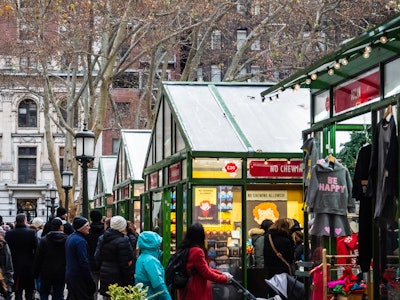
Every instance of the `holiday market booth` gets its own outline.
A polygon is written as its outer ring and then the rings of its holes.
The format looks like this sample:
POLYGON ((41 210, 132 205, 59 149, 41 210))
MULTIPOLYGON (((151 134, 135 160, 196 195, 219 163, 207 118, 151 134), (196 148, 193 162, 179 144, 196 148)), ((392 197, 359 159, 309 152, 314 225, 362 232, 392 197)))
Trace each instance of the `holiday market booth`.
MULTIPOLYGON (((312 287, 315 293, 334 294, 346 299, 354 298, 361 299, 361 294, 367 294, 369 299, 400 299, 398 286, 399 270, 398 207, 397 203, 399 192, 398 175, 399 155, 398 134, 400 83, 400 15, 368 31, 344 44, 337 50, 276 85, 272 86, 261 93, 264 98, 274 98, 285 90, 299 90, 306 89, 311 92, 310 102, 311 114, 310 127, 303 130, 304 154, 306 164, 304 185, 306 210, 304 223, 310 243, 305 245, 308 260, 315 262, 313 272, 323 274, 324 281, 312 287), (364 284, 360 292, 347 287, 344 291, 326 283, 331 281, 340 280, 347 276, 351 277, 358 284, 364 284), (323 260, 320 254, 326 251, 323 260)), ((321 299, 325 299, 326 295, 321 294, 321 299)))
MULTIPOLYGON (((257 285, 266 288, 262 269, 255 270, 251 260, 252 249, 248 242, 248 229, 258 228, 263 220, 290 217, 303 222, 302 205, 303 201, 302 168, 303 154, 301 150, 302 140, 301 128, 308 125, 309 117, 309 94, 306 90, 295 94, 291 91, 284 92, 274 101, 262 101, 260 93, 271 85, 265 84, 235 83, 209 83, 163 82, 163 91, 152 132, 144 170, 145 191, 142 196, 144 229, 158 231, 163 237, 163 262, 166 263, 181 241, 188 226, 194 222, 201 222, 205 229, 210 266, 218 268, 233 267, 237 279, 245 281, 247 276, 255 278, 246 281, 253 284, 257 278, 262 282, 257 285)), ((265 296, 254 288, 253 292, 265 296)))

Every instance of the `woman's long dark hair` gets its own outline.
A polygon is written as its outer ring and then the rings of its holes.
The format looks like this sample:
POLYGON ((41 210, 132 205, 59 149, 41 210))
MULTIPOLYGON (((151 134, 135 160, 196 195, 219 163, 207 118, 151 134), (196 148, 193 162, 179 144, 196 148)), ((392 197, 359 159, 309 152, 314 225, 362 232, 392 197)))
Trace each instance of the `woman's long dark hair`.
POLYGON ((188 228, 184 238, 179 248, 181 249, 195 247, 193 246, 198 246, 203 249, 203 250, 206 256, 207 252, 205 248, 205 234, 204 229, 201 223, 194 223, 188 228))

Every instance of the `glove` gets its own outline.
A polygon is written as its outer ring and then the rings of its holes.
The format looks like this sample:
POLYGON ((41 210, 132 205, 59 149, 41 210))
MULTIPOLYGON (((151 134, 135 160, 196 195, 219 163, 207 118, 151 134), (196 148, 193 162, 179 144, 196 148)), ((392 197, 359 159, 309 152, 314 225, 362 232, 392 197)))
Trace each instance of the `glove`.
POLYGON ((224 274, 227 278, 227 282, 228 284, 231 283, 233 276, 234 275, 232 275, 228 272, 223 272, 223 276, 224 274))

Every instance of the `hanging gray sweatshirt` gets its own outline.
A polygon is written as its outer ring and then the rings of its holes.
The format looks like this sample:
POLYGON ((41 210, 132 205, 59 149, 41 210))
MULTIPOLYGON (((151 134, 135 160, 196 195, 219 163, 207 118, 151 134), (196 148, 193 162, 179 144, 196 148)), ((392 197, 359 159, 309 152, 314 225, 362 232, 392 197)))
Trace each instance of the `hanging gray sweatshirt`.
POLYGON ((348 169, 341 164, 335 159, 333 164, 326 159, 321 159, 312 167, 311 176, 306 198, 306 203, 310 211, 317 213, 323 213, 341 215, 347 215, 347 212, 351 213, 355 212, 355 202, 352 196, 352 181, 348 169))

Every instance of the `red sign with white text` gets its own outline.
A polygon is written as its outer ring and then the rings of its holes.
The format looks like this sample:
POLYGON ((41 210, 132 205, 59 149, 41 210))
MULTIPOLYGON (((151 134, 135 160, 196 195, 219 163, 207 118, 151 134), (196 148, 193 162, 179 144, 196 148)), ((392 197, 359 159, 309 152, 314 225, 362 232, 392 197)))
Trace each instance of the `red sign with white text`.
POLYGON ((157 172, 150 174, 150 188, 157 188, 158 186, 158 172, 157 172))
POLYGON ((283 161, 285 160, 268 160, 266 161, 251 161, 249 167, 249 172, 252 177, 266 177, 293 178, 302 177, 302 160, 283 161))
POLYGON ((375 72, 370 74, 359 78, 348 84, 341 86, 334 90, 334 104, 335 114, 346 110, 350 108, 358 106, 362 104, 370 101, 374 99, 379 98, 380 80, 380 75, 379 70, 375 72))
POLYGON ((181 170, 180 163, 177 163, 170 166, 169 167, 169 183, 171 183, 179 181, 181 178, 181 170))

